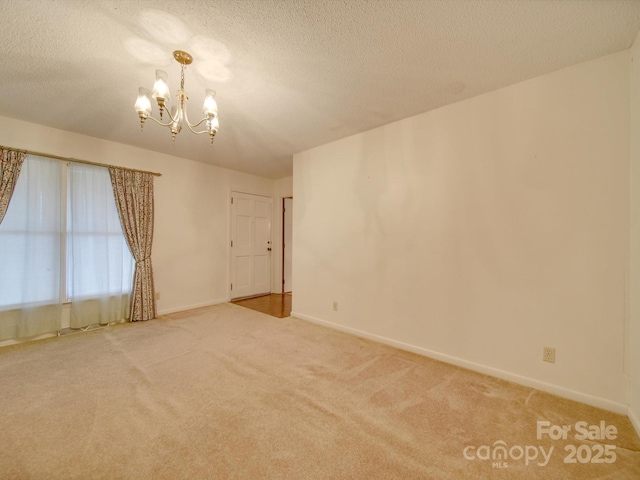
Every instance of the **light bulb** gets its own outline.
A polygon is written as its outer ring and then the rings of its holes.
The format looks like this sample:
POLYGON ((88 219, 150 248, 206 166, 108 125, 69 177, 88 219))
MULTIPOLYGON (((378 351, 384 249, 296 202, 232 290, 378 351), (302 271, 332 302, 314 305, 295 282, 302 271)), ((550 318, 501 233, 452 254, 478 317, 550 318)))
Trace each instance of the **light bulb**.
POLYGON ((209 131, 212 132, 216 132, 216 134, 219 130, 219 121, 217 116, 216 115, 209 123, 209 131))
POLYGON ((152 95, 160 105, 170 101, 170 92, 169 87, 167 82, 168 76, 166 72, 161 70, 156 70, 156 80, 154 84, 152 95))
POLYGON ((215 91, 211 89, 206 89, 206 95, 204 101, 202 110, 205 116, 208 117, 217 116, 218 112, 218 108, 217 103, 215 99, 215 91))
POLYGON ((150 97, 149 90, 143 87, 140 87, 138 96, 134 107, 140 116, 144 116, 145 118, 151 115, 151 101, 150 97))

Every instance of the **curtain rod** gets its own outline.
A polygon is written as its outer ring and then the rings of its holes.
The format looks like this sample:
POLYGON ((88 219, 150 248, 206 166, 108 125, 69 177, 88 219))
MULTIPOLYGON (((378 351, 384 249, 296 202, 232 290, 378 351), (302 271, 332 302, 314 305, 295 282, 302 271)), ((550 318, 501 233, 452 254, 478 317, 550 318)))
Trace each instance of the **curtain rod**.
POLYGON ((46 153, 23 149, 19 149, 0 145, 0 148, 14 151, 21 152, 28 154, 41 156, 55 159, 59 160, 104 167, 111 168, 117 168, 131 171, 135 172, 146 173, 151 174, 155 176, 162 176, 162 174, 160 173, 130 168, 114 165, 107 164, 85 160, 68 157, 63 157, 46 153))

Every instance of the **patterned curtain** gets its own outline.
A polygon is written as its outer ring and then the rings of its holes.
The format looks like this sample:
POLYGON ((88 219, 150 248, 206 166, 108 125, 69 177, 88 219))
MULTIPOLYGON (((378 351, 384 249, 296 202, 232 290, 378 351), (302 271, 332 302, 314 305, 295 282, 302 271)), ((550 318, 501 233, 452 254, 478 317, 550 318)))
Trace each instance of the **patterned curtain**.
POLYGON ((111 167, 109 171, 115 199, 123 231, 132 255, 135 260, 135 268, 131 298, 130 321, 145 321, 156 317, 156 308, 151 257, 154 223, 153 174, 111 167))
POLYGON ((19 175, 26 153, 10 150, 0 149, 0 224, 5 215, 19 175))

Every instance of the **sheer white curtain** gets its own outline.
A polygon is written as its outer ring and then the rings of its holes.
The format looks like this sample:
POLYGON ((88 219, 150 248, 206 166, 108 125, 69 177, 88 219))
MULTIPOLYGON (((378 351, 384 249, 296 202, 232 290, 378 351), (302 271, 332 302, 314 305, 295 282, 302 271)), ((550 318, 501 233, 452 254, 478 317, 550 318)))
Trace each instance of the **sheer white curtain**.
POLYGON ((0 228, 0 339, 28 337, 59 329, 61 320, 61 200, 61 165, 59 161, 27 154, 18 178, 12 198, 0 228))
POLYGON ((116 322, 129 318, 130 298, 133 277, 134 263, 122 231, 108 169, 80 164, 65 164, 57 160, 31 155, 26 155, 12 198, 0 227, 0 340, 29 337, 61 329, 62 303, 71 300, 70 325, 75 327, 116 322))
POLYGON ((67 294, 71 303, 71 327, 77 328, 95 324, 104 324, 116 322, 129 318, 130 296, 132 285, 134 262, 125 240, 115 203, 109 172, 106 168, 80 164, 69 164, 67 171, 67 294))

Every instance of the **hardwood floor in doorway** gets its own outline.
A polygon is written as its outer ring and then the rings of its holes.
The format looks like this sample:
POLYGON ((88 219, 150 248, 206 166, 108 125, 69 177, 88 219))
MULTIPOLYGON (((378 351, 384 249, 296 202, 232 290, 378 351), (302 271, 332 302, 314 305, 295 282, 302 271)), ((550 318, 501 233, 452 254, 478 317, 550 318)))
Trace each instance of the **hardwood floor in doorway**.
POLYGON ((272 294, 246 299, 237 300, 230 302, 237 305, 257 311, 279 318, 285 318, 290 316, 292 295, 291 293, 287 293, 283 294, 272 294))

